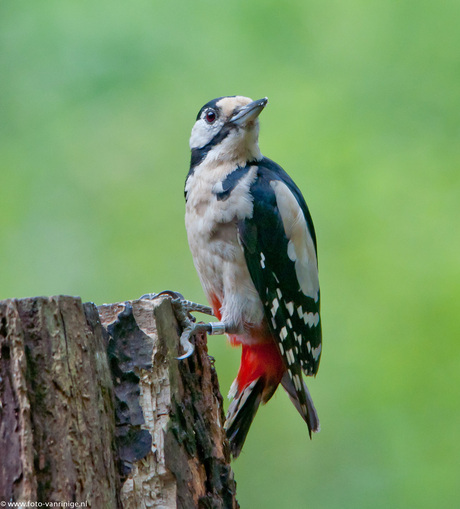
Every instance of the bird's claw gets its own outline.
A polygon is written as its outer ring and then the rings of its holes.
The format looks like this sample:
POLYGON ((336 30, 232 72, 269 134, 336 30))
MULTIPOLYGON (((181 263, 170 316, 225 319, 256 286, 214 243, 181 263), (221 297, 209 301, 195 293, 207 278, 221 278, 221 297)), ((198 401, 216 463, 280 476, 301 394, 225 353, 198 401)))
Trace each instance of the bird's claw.
POLYGON ((189 357, 194 353, 195 347, 190 341, 190 337, 191 337, 193 331, 193 327, 186 327, 188 328, 184 329, 182 333, 180 338, 180 342, 181 346, 185 352, 184 354, 178 357, 175 357, 179 360, 183 360, 189 357))
POLYGON ((182 356, 177 357, 178 360, 182 360, 187 358, 193 354, 195 348, 193 343, 190 342, 190 338, 198 333, 207 332, 210 330, 209 324, 195 323, 196 319, 191 313, 191 311, 199 312, 210 315, 213 315, 213 311, 210 307, 189 301, 180 296, 180 297, 173 299, 171 302, 175 310, 176 316, 182 327, 183 331, 180 339, 180 343, 185 352, 182 356))
POLYGON ((197 334, 205 332, 212 334, 215 333, 216 327, 209 323, 195 323, 196 319, 191 313, 192 311, 214 316, 212 308, 185 299, 180 293, 168 290, 158 293, 152 293, 143 295, 140 299, 147 299, 152 300, 166 294, 171 297, 171 302, 177 319, 182 329, 182 333, 180 339, 181 348, 186 352, 176 359, 182 360, 191 356, 195 349, 194 344, 190 341, 191 337, 197 334))
POLYGON ((194 346, 190 341, 191 336, 202 333, 206 333, 211 334, 216 330, 212 323, 195 323, 189 322, 183 331, 180 338, 180 342, 182 347, 186 352, 185 354, 177 358, 178 360, 182 360, 188 357, 193 354, 194 350, 194 346))
POLYGON ((181 335, 180 339, 180 343, 185 352, 182 356, 177 357, 178 360, 183 360, 187 358, 193 354, 195 348, 194 344, 190 342, 190 337, 200 333, 209 332, 211 328, 210 328, 209 324, 203 323, 194 323, 190 322, 184 329, 181 335))
POLYGON ((167 290, 157 293, 151 293, 145 294, 140 297, 140 299, 145 299, 152 300, 159 297, 163 295, 168 295, 173 298, 171 299, 176 299, 185 300, 183 296, 178 292, 167 290))
POLYGON ((193 302, 185 299, 181 297, 181 298, 177 299, 180 303, 183 308, 189 313, 192 311, 194 312, 198 312, 212 316, 214 316, 213 309, 208 306, 193 302))

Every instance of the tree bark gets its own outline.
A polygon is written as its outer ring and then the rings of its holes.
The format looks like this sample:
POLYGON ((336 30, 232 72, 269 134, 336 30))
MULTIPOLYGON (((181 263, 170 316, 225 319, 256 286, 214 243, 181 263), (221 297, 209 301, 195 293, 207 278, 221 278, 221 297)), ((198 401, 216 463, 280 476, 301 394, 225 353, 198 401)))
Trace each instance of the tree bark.
POLYGON ((0 374, 0 400, 2 404, 0 418, 0 455, 1 459, 0 500, 31 501, 91 501, 93 507, 117 507, 117 478, 114 459, 114 430, 112 385, 98 313, 93 305, 82 306, 81 301, 68 297, 4 300, 0 305, 0 337, 1 351, 0 374))
POLYGON ((82 304, 79 298, 60 297, 0 301, 0 501, 80 502, 94 508, 236 508, 235 489, 228 445, 223 428, 223 406, 216 375, 207 353, 205 336, 197 336, 195 353, 185 361, 178 361, 180 329, 169 297, 105 305, 98 308, 92 303, 82 304))

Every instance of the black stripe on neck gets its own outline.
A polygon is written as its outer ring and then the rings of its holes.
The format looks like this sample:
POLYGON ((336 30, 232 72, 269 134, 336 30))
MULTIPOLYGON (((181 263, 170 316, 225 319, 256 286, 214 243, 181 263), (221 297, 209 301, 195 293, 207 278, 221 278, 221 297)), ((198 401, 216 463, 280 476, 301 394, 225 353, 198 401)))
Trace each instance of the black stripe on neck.
POLYGON ((224 140, 228 136, 231 131, 232 126, 226 124, 211 140, 210 142, 202 147, 192 149, 191 154, 191 163, 190 168, 191 170, 200 164, 205 159, 207 155, 213 148, 224 140))
POLYGON ((247 165, 243 167, 238 167, 233 171, 229 174, 226 177, 222 182, 222 191, 215 193, 218 201, 225 201, 241 179, 248 173, 251 166, 247 165))

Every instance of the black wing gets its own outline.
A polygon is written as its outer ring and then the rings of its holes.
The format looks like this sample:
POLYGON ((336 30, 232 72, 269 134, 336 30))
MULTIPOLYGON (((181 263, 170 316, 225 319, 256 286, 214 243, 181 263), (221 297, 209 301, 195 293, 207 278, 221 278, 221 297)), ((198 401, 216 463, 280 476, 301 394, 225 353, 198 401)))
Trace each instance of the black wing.
POLYGON ((273 335, 278 339, 278 345, 295 388, 301 406, 306 404, 308 400, 302 379, 301 370, 307 375, 316 375, 320 361, 321 345, 320 297, 319 291, 316 252, 316 239, 312 221, 305 200, 296 185, 283 169, 270 160, 266 158, 256 163, 258 167, 257 177, 250 190, 254 200, 253 216, 239 222, 239 235, 251 277, 263 303, 266 318, 273 335))

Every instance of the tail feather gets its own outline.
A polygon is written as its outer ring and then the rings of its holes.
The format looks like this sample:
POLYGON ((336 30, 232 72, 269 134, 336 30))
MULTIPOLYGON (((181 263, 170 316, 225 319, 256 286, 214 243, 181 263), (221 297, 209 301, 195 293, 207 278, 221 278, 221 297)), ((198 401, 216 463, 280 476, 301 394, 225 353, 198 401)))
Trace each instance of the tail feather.
POLYGON ((231 403, 228 410, 225 426, 227 436, 230 442, 231 453, 235 459, 240 453, 251 425, 262 399, 262 394, 265 387, 265 381, 261 377, 252 382, 239 393, 231 403))
POLYGON ((245 441, 252 422, 261 403, 266 403, 272 397, 280 382, 288 394, 292 402, 308 426, 309 434, 320 431, 320 425, 318 416, 308 389, 304 381, 297 388, 293 380, 287 371, 277 345, 273 343, 260 343, 251 345, 243 344, 241 365, 236 379, 230 391, 229 397, 233 399, 228 410, 225 426, 227 436, 230 442, 231 452, 234 458, 238 457, 245 441))
POLYGON ((281 383, 295 407, 307 424, 310 437, 312 432, 320 432, 320 423, 316 409, 307 386, 302 379, 303 387, 305 392, 307 412, 303 412, 297 394, 294 384, 287 371, 283 376, 281 383))

